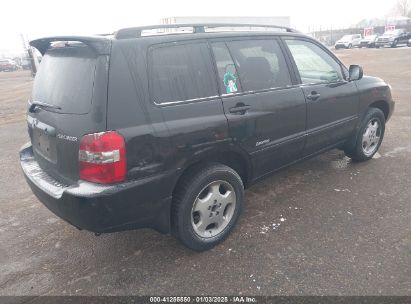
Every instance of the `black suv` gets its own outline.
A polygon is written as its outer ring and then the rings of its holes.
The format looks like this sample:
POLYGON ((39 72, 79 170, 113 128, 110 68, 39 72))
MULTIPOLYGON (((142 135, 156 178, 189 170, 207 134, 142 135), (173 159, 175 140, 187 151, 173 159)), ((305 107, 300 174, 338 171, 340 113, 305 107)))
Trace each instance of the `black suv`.
POLYGON ((389 46, 393 48, 397 47, 400 44, 407 44, 408 40, 411 38, 410 33, 407 33, 405 29, 393 29, 395 30, 391 30, 387 31, 376 39, 375 45, 377 48, 380 47, 389 46))
POLYGON ((243 208, 244 188, 279 169, 333 148, 343 149, 348 156, 357 161, 369 160, 376 153, 383 139, 385 123, 391 116, 394 106, 389 85, 379 78, 364 76, 360 66, 354 65, 348 69, 323 44, 289 28, 236 25, 172 25, 123 29, 108 37, 52 37, 31 41, 31 45, 42 53, 43 59, 35 79, 28 107, 27 123, 31 142, 23 146, 20 152, 21 165, 27 181, 35 194, 51 211, 78 228, 100 233, 147 227, 175 235, 187 246, 198 251, 209 249, 224 239, 235 225, 243 208))

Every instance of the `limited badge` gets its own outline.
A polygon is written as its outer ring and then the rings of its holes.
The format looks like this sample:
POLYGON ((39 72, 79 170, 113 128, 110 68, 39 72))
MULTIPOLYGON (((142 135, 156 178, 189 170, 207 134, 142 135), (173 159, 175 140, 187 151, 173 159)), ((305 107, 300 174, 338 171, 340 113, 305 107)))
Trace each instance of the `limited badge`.
POLYGON ((230 72, 226 72, 224 75, 223 80, 226 90, 226 92, 227 94, 236 92, 238 91, 236 83, 236 77, 230 72))

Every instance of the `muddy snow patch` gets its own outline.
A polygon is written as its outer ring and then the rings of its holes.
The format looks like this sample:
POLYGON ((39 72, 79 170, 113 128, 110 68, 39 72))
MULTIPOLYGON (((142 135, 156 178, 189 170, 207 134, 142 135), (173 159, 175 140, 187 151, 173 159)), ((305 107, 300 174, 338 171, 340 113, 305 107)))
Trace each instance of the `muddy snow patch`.
POLYGON ((45 221, 49 224, 53 224, 59 221, 57 218, 49 218, 45 221))
POLYGON ((345 188, 346 189, 341 189, 335 188, 334 191, 339 192, 351 192, 349 189, 345 188))
POLYGON ((381 157, 381 153, 380 155, 377 151, 372 158, 375 159, 377 159, 381 157))
POLYGON ((346 156, 345 155, 342 159, 338 159, 338 160, 331 161, 331 167, 334 169, 340 170, 344 170, 347 169, 351 161, 351 159, 346 156))

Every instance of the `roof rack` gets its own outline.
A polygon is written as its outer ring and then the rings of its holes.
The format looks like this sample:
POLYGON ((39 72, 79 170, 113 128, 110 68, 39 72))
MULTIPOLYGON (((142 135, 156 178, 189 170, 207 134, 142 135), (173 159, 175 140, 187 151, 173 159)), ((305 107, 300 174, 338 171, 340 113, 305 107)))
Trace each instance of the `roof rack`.
MULTIPOLYGON (((192 28, 192 33, 203 33, 207 32, 207 29, 226 28, 233 28, 237 27, 248 28, 266 28, 279 29, 288 32, 299 32, 288 27, 273 25, 251 24, 241 24, 219 23, 212 23, 208 24, 206 23, 204 24, 170 24, 160 25, 146 26, 127 28, 122 29, 118 30, 115 34, 115 39, 123 39, 138 38, 142 37, 142 33, 143 31, 167 29, 192 28)), ((177 32, 161 32, 167 34, 177 34, 177 32)))

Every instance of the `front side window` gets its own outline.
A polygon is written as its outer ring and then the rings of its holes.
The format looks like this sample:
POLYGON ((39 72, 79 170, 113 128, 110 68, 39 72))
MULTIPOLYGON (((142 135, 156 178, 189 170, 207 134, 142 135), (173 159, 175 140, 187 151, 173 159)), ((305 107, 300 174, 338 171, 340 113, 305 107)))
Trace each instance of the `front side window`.
POLYGON ((317 45, 311 42, 303 40, 286 40, 286 43, 293 57, 300 75, 302 83, 321 83, 336 82, 344 80, 340 64, 336 61, 333 58, 317 45))
POLYGON ((284 58, 278 43, 274 40, 246 40, 242 41, 233 41, 227 43, 231 54, 235 62, 238 72, 243 91, 251 91, 283 87, 291 85, 291 81, 288 69, 284 58))
POLYGON ((151 67, 150 84, 151 96, 155 103, 161 103, 177 101, 182 101, 215 96, 217 95, 217 90, 213 72, 209 49, 205 43, 191 43, 193 44, 176 45, 159 47, 152 50, 150 63, 151 67))

